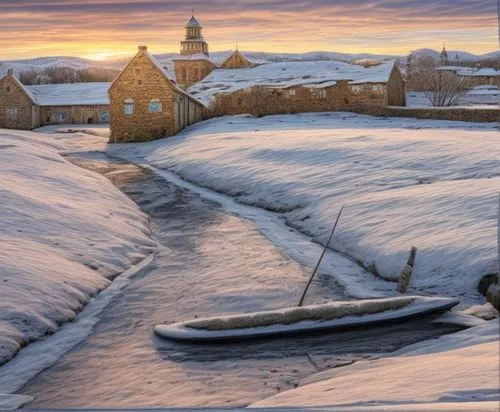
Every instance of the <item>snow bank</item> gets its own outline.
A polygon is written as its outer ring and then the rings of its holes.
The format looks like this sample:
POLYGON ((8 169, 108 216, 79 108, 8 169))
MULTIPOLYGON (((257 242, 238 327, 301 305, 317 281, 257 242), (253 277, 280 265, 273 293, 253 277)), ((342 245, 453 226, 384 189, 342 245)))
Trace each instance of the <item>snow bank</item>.
MULTIPOLYGON (((497 192, 500 185, 500 141, 495 124, 480 126, 456 122, 403 119, 383 119, 345 113, 326 113, 273 116, 257 119, 246 116, 225 117, 204 122, 189 128, 177 137, 139 145, 113 146, 108 149, 111 153, 172 171, 192 182, 235 197, 238 201, 283 213, 287 223, 325 243, 341 203, 347 205, 332 243, 333 247, 387 279, 396 281, 405 264, 412 244, 419 248, 409 293, 434 293, 457 297, 465 304, 485 301, 475 290, 480 277, 496 269, 495 233, 497 192)), ((350 287, 346 293, 356 297, 356 290, 350 287)), ((344 285, 343 280, 334 273, 328 273, 344 285)))
POLYGON ((474 406, 481 410, 481 401, 486 402, 486 406, 491 406, 488 402, 500 400, 498 383, 499 369, 498 320, 493 320, 482 325, 454 334, 444 336, 438 339, 418 343, 395 353, 402 356, 384 358, 373 361, 362 361, 346 367, 332 369, 312 376, 306 379, 299 388, 282 393, 251 405, 251 407, 293 407, 345 406, 390 405, 405 405, 405 410, 417 407, 421 403, 434 403, 432 410, 440 408, 439 404, 451 402, 477 402, 474 406))
POLYGON ((0 244, 0 364, 8 360, 25 344, 57 329, 58 325, 74 318, 91 297, 110 283, 110 279, 149 254, 156 244, 148 237, 149 233, 147 217, 140 212, 135 204, 103 177, 72 165, 57 153, 66 149, 51 136, 29 132, 0 130, 0 244))

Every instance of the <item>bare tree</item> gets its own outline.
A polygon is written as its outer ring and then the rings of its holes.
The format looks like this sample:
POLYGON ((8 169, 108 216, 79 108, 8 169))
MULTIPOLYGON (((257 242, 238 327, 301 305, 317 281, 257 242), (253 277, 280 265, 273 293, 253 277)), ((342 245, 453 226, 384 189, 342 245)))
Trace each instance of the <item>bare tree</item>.
MULTIPOLYGON (((417 60, 412 71, 411 86, 414 90, 423 91, 426 96, 434 106, 439 107, 452 106, 472 88, 473 84, 473 77, 458 75, 451 71, 447 71, 439 70, 439 62, 428 56, 420 56, 417 60)), ((475 69, 471 68, 471 74, 475 69)))

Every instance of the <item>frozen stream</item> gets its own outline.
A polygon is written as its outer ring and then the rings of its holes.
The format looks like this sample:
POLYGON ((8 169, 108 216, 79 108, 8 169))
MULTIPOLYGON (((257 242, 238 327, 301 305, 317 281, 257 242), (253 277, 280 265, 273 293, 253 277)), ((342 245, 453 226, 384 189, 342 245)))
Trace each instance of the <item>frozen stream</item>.
MULTIPOLYGON (((154 235, 161 247, 153 263, 137 274, 119 297, 114 300, 101 315, 101 321, 87 340, 66 354, 52 367, 41 373, 19 392, 36 398, 28 407, 42 408, 87 407, 221 406, 226 407, 243 406, 298 385, 303 378, 320 370, 347 364, 361 358, 377 357, 377 353, 391 351, 415 342, 451 332, 457 328, 433 324, 425 319, 409 323, 342 333, 239 344, 220 344, 213 346, 179 344, 157 338, 152 331, 154 325, 163 322, 169 323, 201 316, 294 306, 310 271, 289 258, 259 233, 254 223, 228 213, 217 204, 204 200, 194 193, 173 185, 149 171, 128 163, 109 160, 102 155, 74 162, 100 172, 138 203, 142 210, 150 215, 154 235)), ((320 277, 311 287, 306 304, 342 298, 342 290, 329 279, 320 277)))

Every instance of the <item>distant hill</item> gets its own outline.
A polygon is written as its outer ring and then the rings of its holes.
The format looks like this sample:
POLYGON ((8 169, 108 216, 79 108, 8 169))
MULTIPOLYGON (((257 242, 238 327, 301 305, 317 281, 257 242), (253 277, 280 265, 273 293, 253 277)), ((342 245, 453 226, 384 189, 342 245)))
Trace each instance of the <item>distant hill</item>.
MULTIPOLYGON (((493 52, 482 55, 476 55, 468 52, 462 51, 448 50, 447 52, 449 60, 454 60, 458 56, 458 61, 480 61, 492 59, 500 59, 500 51, 493 52)), ((438 59, 440 58, 440 52, 432 49, 420 49, 413 52, 418 56, 421 55, 426 55, 438 59)))
MULTIPOLYGON (((20 60, 0 61, 0 76, 4 76, 9 68, 13 68, 16 74, 28 70, 41 71, 48 67, 69 67, 75 69, 102 68, 122 69, 130 58, 123 58, 112 60, 100 61, 75 57, 55 56, 20 60)), ((365 53, 351 54, 347 53, 327 52, 319 51, 303 53, 279 53, 257 52, 242 52, 252 61, 264 63, 295 61, 314 61, 331 60, 345 62, 381 61, 397 59, 404 61, 407 56, 384 55, 365 53)), ((449 58, 453 60, 457 54, 461 61, 477 61, 500 58, 500 50, 482 55, 476 55, 462 51, 448 51, 449 58)), ((154 55, 172 72, 172 58, 178 56, 177 52, 154 55)), ((220 63, 228 57, 231 51, 224 51, 212 52, 211 57, 214 62, 220 63)), ((422 49, 414 51, 418 55, 428 55, 439 58, 440 52, 432 49, 422 49)))

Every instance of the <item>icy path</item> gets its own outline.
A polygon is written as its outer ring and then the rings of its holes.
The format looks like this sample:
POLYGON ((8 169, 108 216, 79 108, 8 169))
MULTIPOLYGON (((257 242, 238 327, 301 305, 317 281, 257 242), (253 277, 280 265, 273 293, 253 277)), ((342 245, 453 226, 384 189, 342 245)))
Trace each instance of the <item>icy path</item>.
MULTIPOLYGON (((285 255, 260 234, 256 224, 227 213, 218 205, 170 183, 158 176, 130 164, 88 162, 87 166, 97 168, 141 206, 142 210, 151 216, 154 235, 162 246, 153 263, 135 276, 120 296, 113 301, 101 315, 101 321, 87 340, 61 358, 58 363, 35 378, 18 393, 36 397, 30 407, 49 408, 90 407, 128 407, 243 406, 295 386, 304 378, 320 370, 351 363, 357 359, 371 357, 376 353, 389 351, 451 331, 424 320, 363 331, 353 331, 340 334, 232 345, 204 346, 179 344, 159 339, 152 334, 152 328, 157 323, 183 320, 198 316, 286 307, 294 304, 309 272, 285 255)), ((319 278, 310 291, 309 302, 318 302, 341 297, 342 291, 324 278, 319 278)))

